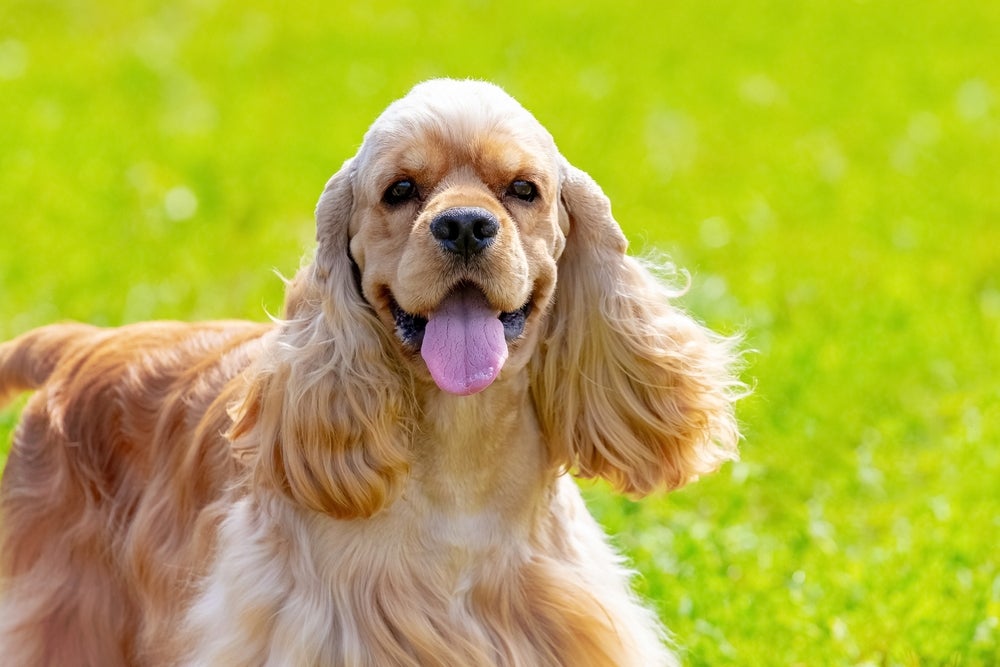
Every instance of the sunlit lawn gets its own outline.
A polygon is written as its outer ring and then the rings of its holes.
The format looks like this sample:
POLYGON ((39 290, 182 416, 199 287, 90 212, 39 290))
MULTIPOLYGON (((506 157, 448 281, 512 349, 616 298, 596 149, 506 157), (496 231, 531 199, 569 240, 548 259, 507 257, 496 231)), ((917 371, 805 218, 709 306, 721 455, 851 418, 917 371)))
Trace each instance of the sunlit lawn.
MULTIPOLYGON (((591 506, 640 570, 639 587, 656 605, 691 665, 992 665, 1000 663, 1000 52, 1000 4, 989 2, 568 2, 543 5, 429 0, 406 9, 383 2, 314 4, 309 9, 252 1, 133 3, 7 0, 0 9, 0 339, 63 318, 111 325, 148 318, 264 317, 280 308, 282 286, 271 270, 292 273, 312 241, 312 206, 328 176, 355 150, 367 125, 386 104, 423 78, 440 75, 482 77, 504 85, 549 127, 565 155, 603 184, 636 251, 664 251, 693 275, 685 306, 718 330, 746 334, 752 396, 739 407, 746 434, 742 462, 679 492, 632 503, 588 485, 591 506)), ((0 453, 6 448, 15 413, 0 412, 0 453)))

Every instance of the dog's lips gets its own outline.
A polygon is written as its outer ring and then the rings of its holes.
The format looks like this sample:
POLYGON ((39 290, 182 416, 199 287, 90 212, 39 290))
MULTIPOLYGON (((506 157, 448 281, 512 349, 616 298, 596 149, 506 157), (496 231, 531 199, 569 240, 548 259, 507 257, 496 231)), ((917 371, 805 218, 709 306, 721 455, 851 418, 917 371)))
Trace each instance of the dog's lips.
POLYGON ((515 311, 501 312, 498 317, 504 328, 504 334, 507 341, 513 341, 520 337, 524 331, 527 319, 532 310, 533 303, 530 298, 522 307, 515 311))
POLYGON ((403 310, 394 299, 390 299, 389 305, 395 324, 396 336, 407 346, 419 350, 423 340, 428 320, 424 317, 403 310))
POLYGON ((407 312, 393 298, 388 302, 394 319, 397 337, 410 349, 419 350, 434 380, 442 390, 459 395, 466 395, 479 392, 491 384, 499 374, 508 355, 508 343, 517 339, 523 334, 528 316, 532 309, 532 300, 528 300, 522 307, 514 311, 501 312, 490 305, 482 290, 469 284, 463 283, 455 287, 427 317, 407 312))

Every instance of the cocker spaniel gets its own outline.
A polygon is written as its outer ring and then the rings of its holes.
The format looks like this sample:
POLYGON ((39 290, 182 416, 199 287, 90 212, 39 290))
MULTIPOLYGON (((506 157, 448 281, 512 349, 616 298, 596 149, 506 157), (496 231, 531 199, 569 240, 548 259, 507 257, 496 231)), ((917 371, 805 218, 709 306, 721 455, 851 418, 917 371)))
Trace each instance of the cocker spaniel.
POLYGON ((2 480, 0 654, 9 665, 224 665, 650 666, 675 664, 664 629, 630 589, 630 573, 589 514, 571 475, 602 479, 632 497, 681 486, 735 456, 738 433, 731 406, 741 386, 733 374, 734 347, 669 304, 675 293, 632 256, 600 186, 561 156, 548 132, 519 104, 493 84, 436 79, 417 86, 376 118, 357 153, 329 180, 316 209, 318 247, 314 259, 289 282, 283 318, 271 325, 228 321, 198 324, 155 322, 110 329, 67 323, 38 329, 0 346, 0 397, 36 389, 22 414, 2 480))

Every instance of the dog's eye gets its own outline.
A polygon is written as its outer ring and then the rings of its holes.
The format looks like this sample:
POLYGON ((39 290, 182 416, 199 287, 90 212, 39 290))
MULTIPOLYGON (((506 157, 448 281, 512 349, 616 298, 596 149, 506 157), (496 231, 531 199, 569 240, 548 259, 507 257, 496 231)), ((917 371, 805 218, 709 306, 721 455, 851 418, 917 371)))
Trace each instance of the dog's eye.
POLYGON ((389 186, 383 194, 383 200, 386 204, 393 205, 402 203, 417 196, 417 186, 412 180, 406 179, 395 182, 389 186))
POLYGON ((508 188, 506 193, 527 202, 533 201, 537 195, 537 189, 534 183, 524 180, 514 180, 508 188))

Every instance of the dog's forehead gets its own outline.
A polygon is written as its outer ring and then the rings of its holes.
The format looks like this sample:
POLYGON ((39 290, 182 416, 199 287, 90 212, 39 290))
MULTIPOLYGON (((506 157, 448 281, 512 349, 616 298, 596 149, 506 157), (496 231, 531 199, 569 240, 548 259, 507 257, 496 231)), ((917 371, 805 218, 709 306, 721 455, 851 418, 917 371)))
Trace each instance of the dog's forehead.
POLYGON ((485 82, 469 80, 436 79, 416 85, 407 95, 391 104, 372 127, 399 122, 406 124, 437 123, 445 122, 456 125, 458 129, 479 129, 484 126, 499 125, 514 125, 523 126, 527 129, 542 129, 540 125, 526 109, 498 86, 485 82))
POLYGON ((416 85, 406 96, 389 105, 370 127, 358 156, 363 160, 390 153, 401 145, 410 141, 428 138, 447 149, 476 146, 486 137, 498 138, 542 156, 555 156, 556 150, 552 137, 531 113, 498 86, 484 82, 468 80, 436 79, 416 85))

